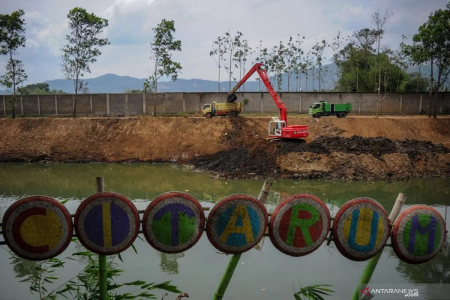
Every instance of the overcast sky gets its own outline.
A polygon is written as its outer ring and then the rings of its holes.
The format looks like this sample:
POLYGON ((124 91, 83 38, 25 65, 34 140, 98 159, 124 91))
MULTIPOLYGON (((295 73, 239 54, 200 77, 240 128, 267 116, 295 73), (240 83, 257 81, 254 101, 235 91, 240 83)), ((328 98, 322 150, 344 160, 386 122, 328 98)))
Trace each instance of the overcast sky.
MULTIPOLYGON (((65 42, 65 36, 68 32, 67 14, 69 10, 77 6, 109 20, 109 26, 105 31, 105 36, 110 39, 111 44, 102 48, 103 54, 91 68, 92 73, 85 76, 89 78, 111 73, 141 78, 147 77, 152 66, 149 56, 150 47, 149 43, 153 38, 153 29, 163 18, 175 21, 176 32, 174 36, 182 41, 182 52, 174 54, 173 59, 181 63, 183 68, 180 78, 193 78, 217 80, 217 65, 209 55, 213 41, 229 30, 233 33, 239 30, 255 51, 261 39, 264 47, 270 48, 281 41, 286 42, 290 36, 305 35, 304 52, 309 51, 316 40, 332 41, 340 30, 342 36, 347 36, 356 30, 367 27, 372 27, 370 16, 376 9, 392 11, 393 15, 387 25, 387 33, 382 43, 396 49, 401 41, 402 34, 409 35, 415 34, 419 26, 427 21, 429 14, 440 8, 445 8, 447 0, 377 0, 371 1, 305 0, 135 0, 0 0, 0 14, 10 13, 20 8, 25 11, 27 45, 17 53, 17 58, 23 60, 29 78, 27 84, 53 79, 63 78, 60 65, 61 47, 65 42)), ((4 74, 5 57, 0 57, 0 74, 4 74)), ((330 59, 330 49, 324 55, 330 59)), ((227 80, 223 74, 222 80, 227 80)))

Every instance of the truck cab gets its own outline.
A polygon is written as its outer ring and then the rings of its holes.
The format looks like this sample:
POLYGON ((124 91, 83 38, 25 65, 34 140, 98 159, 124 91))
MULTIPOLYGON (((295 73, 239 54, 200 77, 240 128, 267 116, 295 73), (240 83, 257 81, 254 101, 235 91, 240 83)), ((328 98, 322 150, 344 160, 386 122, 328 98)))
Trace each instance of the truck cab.
POLYGON ((204 104, 201 110, 201 112, 202 116, 206 116, 207 113, 209 113, 212 117, 212 113, 211 104, 204 104))
POLYGON ((332 104, 328 103, 325 101, 319 101, 321 102, 316 102, 311 105, 309 109, 309 114, 313 116, 315 118, 319 118, 322 116, 330 116, 334 115, 338 117, 339 118, 345 118, 352 110, 352 103, 344 103, 332 104))

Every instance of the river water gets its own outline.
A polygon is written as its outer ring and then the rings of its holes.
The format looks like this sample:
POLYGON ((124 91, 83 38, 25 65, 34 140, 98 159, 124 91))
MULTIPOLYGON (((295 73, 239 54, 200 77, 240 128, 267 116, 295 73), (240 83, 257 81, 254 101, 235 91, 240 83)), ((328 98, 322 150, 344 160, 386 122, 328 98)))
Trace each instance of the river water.
MULTIPOLYGON (((192 171, 185 166, 137 164, 48 164, 2 163, 0 167, 0 218, 13 202, 30 195, 45 195, 61 200, 69 199, 66 205, 71 213, 75 212, 81 200, 96 192, 95 178, 102 175, 105 179, 105 190, 122 194, 134 202, 138 209, 145 209, 151 199, 167 191, 182 191, 190 194, 200 201, 203 207, 210 207, 229 194, 242 193, 258 197, 263 180, 224 180, 212 178, 206 173, 192 171)), ((318 250, 304 257, 296 258, 285 255, 274 247, 266 236, 255 248, 243 254, 229 286, 224 299, 294 299, 293 293, 302 287, 315 284, 330 284, 335 293, 330 299, 350 299, 367 263, 351 261, 340 254, 333 243, 328 246, 324 243, 318 250)), ((143 240, 137 239, 135 243, 138 255, 130 248, 122 253, 123 263, 117 259, 118 267, 126 271, 117 279, 118 283, 137 280, 152 282, 170 281, 181 290, 188 293, 191 299, 211 299, 221 279, 230 257, 219 253, 210 243, 205 232, 196 245, 184 253, 171 255, 158 252, 143 240)), ((414 204, 423 204, 435 207, 445 218, 449 227, 447 207, 450 203, 450 179, 415 179, 408 181, 370 181, 276 180, 265 205, 270 213, 284 197, 296 193, 312 193, 325 201, 333 217, 344 203, 351 199, 364 196, 378 200, 389 213, 399 192, 407 194, 405 208, 414 204)), ((450 283, 450 247, 448 242, 441 253, 431 261, 420 265, 408 265, 397 258, 390 246, 385 248, 371 281, 380 288, 419 288, 420 299, 430 299, 436 283, 450 283)), ((5 245, 0 247, 0 299, 39 299, 37 294, 30 294, 28 282, 20 282, 32 263, 24 260, 12 261, 5 245)), ((50 290, 77 274, 86 265, 82 260, 69 262, 55 275, 61 279, 45 287, 50 290)), ((72 243, 59 259, 84 249, 79 243, 72 243)), ((159 300, 164 292, 154 291, 159 300)), ((447 295, 450 295, 450 284, 442 285, 449 290, 447 295)))

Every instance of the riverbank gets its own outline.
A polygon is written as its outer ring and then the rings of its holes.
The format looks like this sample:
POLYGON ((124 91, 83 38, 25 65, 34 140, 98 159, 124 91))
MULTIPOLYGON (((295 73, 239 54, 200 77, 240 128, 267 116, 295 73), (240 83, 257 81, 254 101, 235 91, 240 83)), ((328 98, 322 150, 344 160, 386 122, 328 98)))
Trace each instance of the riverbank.
POLYGON ((308 124, 311 134, 303 143, 296 141, 267 141, 267 125, 270 119, 266 116, 230 118, 165 117, 109 118, 52 118, 0 119, 0 161, 81 162, 163 162, 193 165, 197 169, 206 170, 219 177, 232 178, 316 178, 339 179, 405 179, 415 177, 450 177, 450 118, 431 119, 424 117, 349 117, 344 119, 330 118, 313 119, 309 117, 289 117, 290 124, 308 124))

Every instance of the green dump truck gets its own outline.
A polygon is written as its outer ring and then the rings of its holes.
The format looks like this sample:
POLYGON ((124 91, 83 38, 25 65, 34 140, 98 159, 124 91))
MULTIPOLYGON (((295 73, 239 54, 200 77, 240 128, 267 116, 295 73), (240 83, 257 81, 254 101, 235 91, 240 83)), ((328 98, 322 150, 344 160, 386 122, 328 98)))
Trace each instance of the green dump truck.
POLYGON ((223 116, 227 115, 236 116, 241 112, 241 103, 221 103, 213 102, 210 104, 204 104, 201 110, 201 114, 207 118, 211 118, 215 116, 223 116))
POLYGON ((313 103, 309 109, 309 114, 313 116, 315 118, 319 118, 322 116, 328 116, 335 115, 339 118, 345 118, 348 113, 352 111, 352 103, 336 104, 330 104, 324 101, 320 101, 320 102, 313 103))

